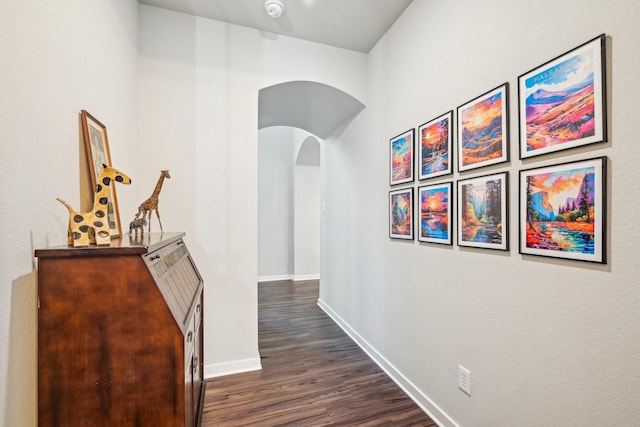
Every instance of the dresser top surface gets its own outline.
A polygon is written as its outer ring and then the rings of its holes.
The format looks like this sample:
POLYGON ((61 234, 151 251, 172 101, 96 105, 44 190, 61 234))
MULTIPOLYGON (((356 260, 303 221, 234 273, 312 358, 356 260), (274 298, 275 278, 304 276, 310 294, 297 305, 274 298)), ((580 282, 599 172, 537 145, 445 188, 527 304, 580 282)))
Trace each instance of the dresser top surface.
POLYGON ((56 257, 80 257, 110 255, 127 255, 144 254, 152 252, 177 240, 181 239, 185 234, 184 232, 169 232, 165 233, 155 232, 136 235, 124 235, 119 238, 112 238, 110 245, 99 246, 93 245, 86 247, 75 248, 71 246, 65 245, 56 246, 35 250, 35 256, 39 258, 56 257))

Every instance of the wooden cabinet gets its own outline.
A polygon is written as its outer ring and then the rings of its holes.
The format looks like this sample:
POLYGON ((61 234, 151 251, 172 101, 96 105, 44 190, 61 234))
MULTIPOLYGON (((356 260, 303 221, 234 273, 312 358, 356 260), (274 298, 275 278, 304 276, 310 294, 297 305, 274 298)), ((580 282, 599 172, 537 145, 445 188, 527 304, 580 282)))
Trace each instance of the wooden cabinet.
POLYGON ((135 238, 127 236, 112 240, 110 247, 71 248, 67 246, 35 250, 38 261, 38 400, 40 426, 199 426, 204 395, 203 368, 203 282, 183 240, 184 233, 150 233, 135 238))

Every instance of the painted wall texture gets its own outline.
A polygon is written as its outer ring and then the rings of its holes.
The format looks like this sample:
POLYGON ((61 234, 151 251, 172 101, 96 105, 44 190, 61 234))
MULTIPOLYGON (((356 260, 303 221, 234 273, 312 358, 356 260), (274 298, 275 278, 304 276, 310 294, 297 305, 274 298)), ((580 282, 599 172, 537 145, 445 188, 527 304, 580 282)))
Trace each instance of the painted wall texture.
POLYGON ((430 412, 446 425, 490 426, 499 425, 634 425, 640 416, 640 392, 635 385, 640 378, 640 324, 637 247, 640 231, 634 225, 636 200, 640 194, 635 177, 640 149, 634 133, 640 88, 637 77, 637 30, 640 18, 640 5, 636 2, 567 1, 509 2, 495 0, 450 2, 415 0, 369 55, 368 107, 338 139, 325 141, 323 155, 327 213, 323 217, 324 235, 321 301, 430 412), (388 240, 388 139, 447 112, 505 82, 510 83, 511 162, 433 181, 440 182, 499 171, 510 173, 509 253, 388 240), (518 159, 517 76, 603 33, 607 34, 609 142, 524 161, 518 159), (603 265, 519 256, 518 252, 518 173, 519 169, 605 155, 609 158, 608 195, 608 265, 603 265), (458 364, 471 370, 471 397, 457 389, 458 364))
MULTIPOLYGON (((60 196, 75 207, 80 207, 80 167, 86 160, 80 157, 81 145, 80 111, 84 108, 106 125, 113 163, 135 181, 138 177, 137 64, 138 4, 125 0, 63 1, 50 4, 29 0, 20 3, 0 2, 0 55, 3 59, 0 75, 0 213, 0 362, 0 426, 30 426, 36 424, 36 343, 37 299, 34 249, 52 245, 66 244, 68 211, 54 199, 60 196)), ((134 213, 139 202, 135 187, 125 186, 117 190, 121 214, 124 219, 134 213)))
POLYGON ((205 375, 211 376, 259 368, 257 334, 258 90, 285 81, 311 80, 341 89, 368 106, 342 132, 325 139, 322 144, 321 237, 321 304, 430 412, 445 425, 634 425, 639 418, 640 326, 637 250, 638 228, 633 226, 638 189, 635 178, 640 149, 635 140, 638 84, 637 30, 640 18, 640 4, 632 0, 612 2, 581 0, 524 2, 415 0, 369 55, 282 37, 264 39, 258 31, 158 9, 123 0, 75 2, 68 0, 47 4, 29 1, 0 4, 0 51, 4 60, 0 77, 0 236, 0 425, 35 425, 36 367, 36 295, 34 248, 65 243, 67 214, 54 197, 78 204, 80 152, 78 111, 86 109, 108 126, 112 160, 133 179, 133 185, 118 190, 122 221, 128 221, 140 202, 149 196, 161 169, 170 169, 172 178, 164 185, 159 203, 165 231, 187 231, 187 243, 205 280, 205 375), (507 171, 511 174, 509 253, 391 241, 387 238, 388 139, 462 104, 505 81, 511 85, 511 162, 478 172, 507 171), (517 152, 517 76, 603 32, 607 34, 609 141, 605 143, 520 162, 517 152), (607 243, 609 263, 600 265, 520 256, 517 252, 517 178, 519 169, 604 155, 609 158, 607 243), (471 397, 457 389, 458 363, 472 371, 471 397))
POLYGON ((365 96, 366 55, 286 37, 263 37, 259 31, 141 5, 140 14, 139 82, 140 86, 140 144, 142 169, 171 168, 173 200, 163 208, 163 224, 167 230, 182 229, 187 232, 187 241, 205 282, 205 376, 213 376, 260 368, 257 344, 258 214, 258 92, 262 88, 289 81, 313 81, 336 87, 359 99, 365 96))

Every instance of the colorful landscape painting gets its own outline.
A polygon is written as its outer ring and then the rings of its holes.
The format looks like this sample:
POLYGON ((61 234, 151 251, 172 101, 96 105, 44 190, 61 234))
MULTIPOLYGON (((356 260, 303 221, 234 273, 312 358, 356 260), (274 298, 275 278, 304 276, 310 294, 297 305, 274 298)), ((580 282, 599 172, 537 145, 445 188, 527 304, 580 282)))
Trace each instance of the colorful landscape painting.
POLYGON ((452 111, 419 127, 420 149, 419 158, 420 170, 419 179, 425 179, 451 173, 450 157, 451 147, 451 133, 452 111))
POLYGON ((394 238, 409 239, 413 239, 413 227, 412 223, 413 201, 413 189, 404 189, 390 192, 390 237, 394 238))
POLYGON ((507 244, 506 227, 507 223, 506 212, 506 181, 507 177, 506 173, 466 180, 458 182, 458 197, 459 203, 458 207, 459 223, 459 245, 507 250, 507 244))
POLYGON ((526 171, 522 171, 521 184, 524 195, 521 222, 525 237, 521 243, 523 247, 521 252, 568 258, 591 260, 597 252, 601 252, 601 239, 599 231, 602 221, 601 183, 603 162, 601 158, 590 161, 580 162, 526 171))
POLYGON ((390 140, 391 177, 390 181, 391 185, 413 181, 413 157, 414 129, 413 129, 395 137, 390 140))
POLYGON ((459 170, 461 171, 497 163, 507 160, 507 137, 508 133, 507 124, 507 84, 504 85, 458 108, 458 136, 459 158, 459 170))
POLYGON ((527 157, 603 140, 602 127, 602 103, 596 100, 602 98, 601 40, 597 39, 592 42, 520 77, 519 88, 521 94, 520 107, 520 121, 521 145, 521 157, 527 157))
POLYGON ((418 240, 426 242, 436 243, 451 244, 451 206, 450 201, 451 187, 451 183, 422 187, 419 188, 420 217, 420 223, 418 240))

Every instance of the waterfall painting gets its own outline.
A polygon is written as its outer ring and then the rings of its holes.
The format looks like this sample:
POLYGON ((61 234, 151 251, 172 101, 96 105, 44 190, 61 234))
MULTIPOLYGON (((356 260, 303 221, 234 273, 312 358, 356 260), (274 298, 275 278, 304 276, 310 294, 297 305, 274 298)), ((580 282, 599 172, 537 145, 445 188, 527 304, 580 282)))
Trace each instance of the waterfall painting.
POLYGON ((419 147, 418 149, 419 179, 426 179, 448 174, 452 172, 451 162, 452 156, 452 128, 453 110, 418 127, 418 137, 419 147))
POLYGON ((458 203, 457 207, 458 221, 458 246, 464 246, 508 251, 508 202, 507 198, 508 172, 501 173, 466 179, 458 181, 457 197, 458 203))

